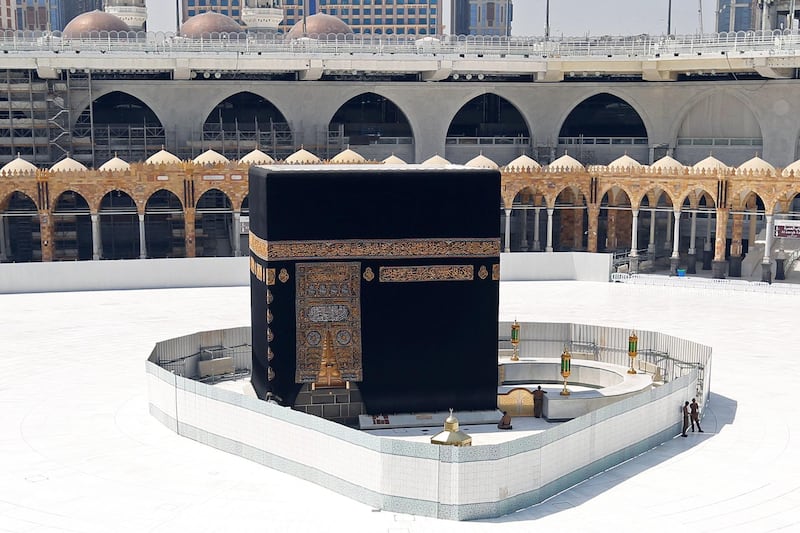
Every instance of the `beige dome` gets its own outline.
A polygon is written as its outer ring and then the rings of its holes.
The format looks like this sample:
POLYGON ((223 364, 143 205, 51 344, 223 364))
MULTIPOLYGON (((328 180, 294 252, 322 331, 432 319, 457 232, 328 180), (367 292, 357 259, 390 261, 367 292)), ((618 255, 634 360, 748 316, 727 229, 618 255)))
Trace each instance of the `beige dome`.
POLYGON ((242 157, 238 162, 251 165, 256 165, 271 164, 275 162, 270 156, 258 149, 255 149, 242 157))
POLYGON ((710 155, 709 156, 693 165, 692 168, 698 170, 707 170, 728 169, 729 167, 717 159, 710 155))
POLYGON ((511 170, 534 169, 538 169, 542 166, 536 161, 527 155, 523 154, 507 164, 506 168, 511 170))
POLYGON ((785 167, 782 173, 783 177, 788 177, 791 173, 795 176, 800 176, 800 160, 798 160, 785 167))
POLYGON ((158 152, 152 155, 146 159, 145 163, 151 165, 161 165, 180 164, 181 160, 176 156, 163 149, 158 152))
POLYGON ((303 37, 310 37, 315 38, 322 35, 345 34, 353 34, 353 30, 343 21, 335 16, 324 13, 316 13, 306 18, 305 23, 305 32, 303 26, 303 19, 299 20, 286 34, 287 38, 291 39, 295 39, 303 37))
POLYGON ((433 167, 446 166, 451 164, 449 161, 442 157, 437 154, 422 162, 421 166, 429 167, 433 167))
POLYGON ((757 156, 755 156, 738 167, 736 171, 737 174, 742 174, 752 172, 761 172, 774 174, 775 168, 769 163, 757 156))
POLYGON ((357 163, 361 163, 366 162, 365 158, 356 152, 348 148, 335 156, 329 161, 332 163, 338 164, 357 163))
POLYGON ((87 167, 75 160, 69 157, 67 157, 54 164, 50 169, 50 171, 55 172, 64 172, 83 171, 87 170, 87 167))
POLYGON ((63 38, 80 38, 82 35, 87 36, 91 34, 114 32, 127 32, 131 31, 129 26, 122 20, 115 15, 97 10, 81 14, 72 19, 64 28, 62 35, 63 38))
POLYGON ((383 160, 382 163, 387 164, 408 164, 404 160, 393 154, 383 160))
POLYGON ((212 149, 209 149, 201 154, 194 158, 193 162, 198 165, 207 166, 211 166, 221 164, 226 164, 230 161, 225 157, 212 149))
POLYGON ((608 164, 607 168, 610 170, 618 169, 635 168, 641 168, 643 165, 631 157, 625 154, 608 164))
POLYGON ((246 30, 233 19, 223 14, 209 11, 191 17, 182 24, 180 30, 180 36, 188 38, 197 39, 210 37, 212 34, 235 33, 243 32, 246 30))
POLYGON ((120 158, 116 156, 100 166, 98 170, 102 171, 106 171, 119 172, 126 171, 130 169, 130 164, 120 158))
POLYGON ((567 170, 584 170, 585 168, 581 163, 572 157, 566 154, 558 158, 549 164, 548 168, 562 169, 567 170))
POLYGON ((36 172, 38 169, 35 165, 22 158, 18 155, 15 159, 4 165, 0 170, 0 174, 4 174, 8 175, 13 174, 23 174, 36 172))
POLYGON ((317 164, 322 162, 317 156, 310 152, 302 148, 301 149, 292 154, 285 159, 285 162, 291 164, 317 164))
POLYGON ((667 170, 681 170, 685 168, 683 164, 673 158, 669 156, 665 156, 650 165, 650 169, 667 170))
POLYGON ((496 163, 487 157, 482 154, 480 154, 466 163, 465 162, 465 166, 473 168, 497 169, 500 167, 496 163))

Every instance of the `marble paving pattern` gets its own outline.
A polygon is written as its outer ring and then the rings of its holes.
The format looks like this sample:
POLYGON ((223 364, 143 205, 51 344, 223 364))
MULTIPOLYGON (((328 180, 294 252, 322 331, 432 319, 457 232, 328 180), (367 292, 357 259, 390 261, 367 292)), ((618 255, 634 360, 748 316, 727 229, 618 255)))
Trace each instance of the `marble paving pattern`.
POLYGON ((488 521, 461 523, 377 511, 330 491, 175 435, 148 414, 144 361, 156 341, 198 331, 246 325, 249 319, 249 289, 223 288, 0 295, 0 531, 20 532, 337 531, 373 533, 578 531, 790 531, 800 529, 800 417, 797 408, 800 299, 787 296, 580 282, 510 282, 501 284, 501 320, 578 322, 658 330, 714 346, 711 400, 702 423, 705 433, 673 440, 529 509, 488 521))

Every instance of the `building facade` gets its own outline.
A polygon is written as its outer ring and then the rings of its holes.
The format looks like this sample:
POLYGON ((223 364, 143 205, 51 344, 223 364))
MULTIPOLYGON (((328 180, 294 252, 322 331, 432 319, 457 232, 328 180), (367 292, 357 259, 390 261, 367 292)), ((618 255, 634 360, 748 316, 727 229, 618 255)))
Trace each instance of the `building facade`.
POLYGON ((15 0, 16 4, 16 20, 17 28, 22 30, 41 31, 60 31, 64 25, 62 14, 63 5, 63 0, 15 0))
POLYGON ((0 30, 17 30, 16 9, 16 5, 15 0, 0 0, 0 30))
POLYGON ((338 17, 348 25, 355 34, 412 36, 439 35, 443 32, 442 5, 445 0, 283 0, 284 18, 280 28, 285 32, 306 16, 321 12, 338 17))
POLYGON ((798 21, 800 17, 800 3, 796 0, 717 0, 717 32, 787 30, 798 29, 798 21))

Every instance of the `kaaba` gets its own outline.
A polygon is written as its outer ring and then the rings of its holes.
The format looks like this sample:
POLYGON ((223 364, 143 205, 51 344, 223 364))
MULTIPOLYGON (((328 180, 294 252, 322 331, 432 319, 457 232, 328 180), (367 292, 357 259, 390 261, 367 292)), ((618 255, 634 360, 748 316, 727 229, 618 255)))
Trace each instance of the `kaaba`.
POLYGON ((249 178, 252 339, 252 384, 259 397, 296 408, 304 391, 329 392, 313 401, 331 402, 343 391, 357 390, 364 414, 427 413, 450 410, 496 410, 499 288, 500 216, 500 172, 456 166, 434 168, 412 165, 365 165, 253 166, 249 178))

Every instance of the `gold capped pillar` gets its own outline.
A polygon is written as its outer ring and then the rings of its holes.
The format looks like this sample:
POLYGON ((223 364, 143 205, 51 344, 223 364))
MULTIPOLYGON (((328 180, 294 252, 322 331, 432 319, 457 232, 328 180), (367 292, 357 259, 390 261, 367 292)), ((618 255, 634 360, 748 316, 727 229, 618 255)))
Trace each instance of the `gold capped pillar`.
POLYGON ((629 337, 628 354, 630 358, 630 367, 627 372, 629 374, 637 374, 637 373, 634 367, 634 362, 638 352, 638 338, 634 331, 629 337))
POLYGON ((565 396, 571 395, 567 387, 567 379, 570 375, 571 371, 571 355, 565 346, 561 356, 561 375, 564 379, 564 385, 563 389, 560 393, 560 395, 565 396))
POLYGON ((515 320, 511 327, 511 343, 513 347, 513 354, 511 358, 512 361, 519 361, 518 350, 520 339, 520 327, 519 323, 515 320))

